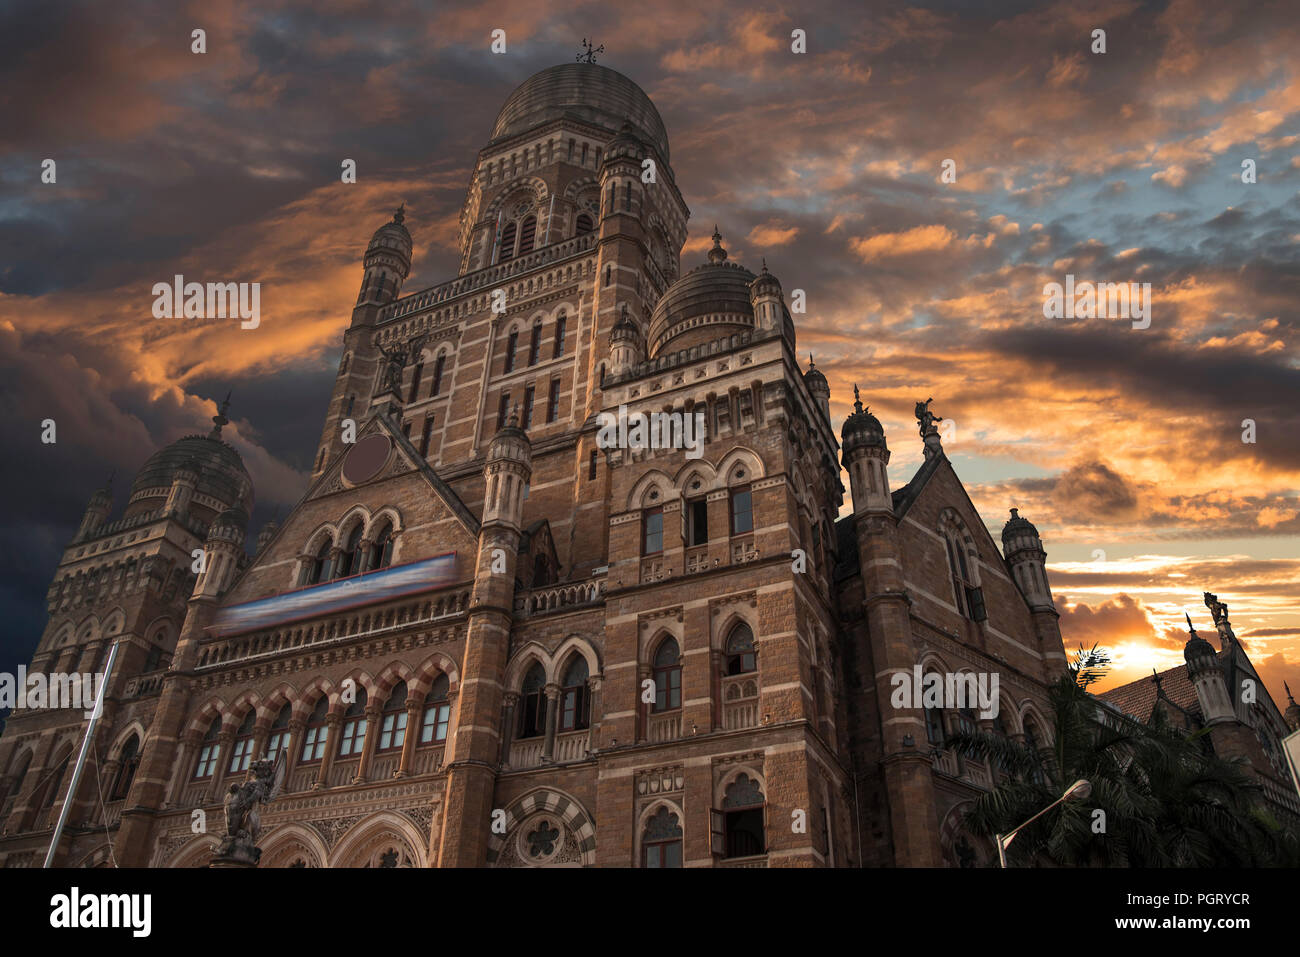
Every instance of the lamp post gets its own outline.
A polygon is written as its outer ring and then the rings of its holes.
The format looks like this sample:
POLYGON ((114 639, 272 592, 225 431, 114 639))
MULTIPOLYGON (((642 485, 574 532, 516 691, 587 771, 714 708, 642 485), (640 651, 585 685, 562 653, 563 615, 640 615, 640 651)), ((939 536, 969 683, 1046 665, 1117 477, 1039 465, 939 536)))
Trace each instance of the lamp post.
POLYGON ((1092 787, 1089 781, 1085 779, 1079 779, 1072 784, 1059 799, 1043 809, 1019 826, 1008 833, 995 835, 1001 868, 1006 870, 1007 864, 1005 850, 1018 834, 1022 830, 1045 813, 1063 802, 1071 800, 1083 800, 1090 796, 1092 787))

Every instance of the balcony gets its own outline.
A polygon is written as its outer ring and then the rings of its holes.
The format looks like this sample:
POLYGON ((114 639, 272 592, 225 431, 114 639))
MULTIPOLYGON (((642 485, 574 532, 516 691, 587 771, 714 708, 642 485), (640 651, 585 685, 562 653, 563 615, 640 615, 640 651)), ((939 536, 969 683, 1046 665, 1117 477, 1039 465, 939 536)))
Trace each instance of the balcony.
POLYGON ((758 682, 755 674, 723 678, 722 686, 723 704, 723 727, 727 730, 736 730, 758 726, 759 709, 758 682))
POLYGON ((755 856, 731 858, 723 858, 716 860, 715 866, 719 868, 768 868, 768 858, 765 854, 755 856))
POLYGON ((329 773, 328 782, 328 787, 341 787, 353 784, 358 774, 360 763, 360 758, 351 758, 346 761, 336 760, 329 773))
POLYGON ((676 740, 681 737, 682 719, 682 712, 679 710, 660 714, 650 713, 648 723, 647 737, 651 744, 676 740))
POLYGON ((293 793, 309 791, 314 788, 320 772, 320 763, 315 763, 297 769, 290 778, 286 790, 293 793))
POLYGON ((540 766, 545 740, 542 736, 513 741, 510 748, 509 763, 510 768, 515 769, 529 768, 540 766))
POLYGON ((589 732, 585 729, 558 734, 555 741, 554 756, 555 762, 560 763, 582 760, 587 757, 589 737, 589 732))
POLYGON ((604 579, 566 584, 536 589, 516 595, 514 609, 516 617, 529 617, 554 611, 597 604, 603 600, 605 585, 604 579))
POLYGON ((957 779, 983 790, 993 790, 993 775, 987 763, 973 758, 958 755, 954 748, 942 749, 935 749, 931 754, 934 770, 949 777, 957 779))

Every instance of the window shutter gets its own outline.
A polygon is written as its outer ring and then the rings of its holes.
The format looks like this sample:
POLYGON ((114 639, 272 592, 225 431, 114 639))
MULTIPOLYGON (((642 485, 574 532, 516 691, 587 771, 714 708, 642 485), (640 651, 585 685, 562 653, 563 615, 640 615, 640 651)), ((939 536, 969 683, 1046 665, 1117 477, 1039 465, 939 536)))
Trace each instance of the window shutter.
POLYGON ((711 852, 714 856, 725 857, 727 852, 726 843, 726 825, 724 812, 716 809, 711 809, 711 852))

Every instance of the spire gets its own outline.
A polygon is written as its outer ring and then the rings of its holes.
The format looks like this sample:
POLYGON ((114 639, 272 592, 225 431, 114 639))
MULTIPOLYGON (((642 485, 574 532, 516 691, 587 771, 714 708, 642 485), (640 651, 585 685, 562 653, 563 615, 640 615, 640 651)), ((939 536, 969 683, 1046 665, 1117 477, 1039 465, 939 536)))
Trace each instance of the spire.
POLYGON ((228 392, 227 396, 220 406, 218 414, 212 417, 214 426, 208 437, 212 439, 220 439, 222 428, 230 422, 226 415, 230 402, 232 392, 228 392))
POLYGON ((861 402, 858 385, 855 382, 854 389, 854 395, 855 399, 854 406, 855 412, 863 412, 864 408, 861 402))
POLYGON ((710 263, 720 263, 726 261, 728 257, 726 249, 721 245, 722 237, 715 223, 715 230, 712 237, 714 245, 708 254, 708 259, 710 263))
POLYGON ((1292 694, 1286 681, 1284 681, 1284 688, 1287 694, 1290 705, 1296 706, 1296 702, 1292 694))
POLYGON ((1153 666, 1153 680, 1155 685, 1157 696, 1163 696, 1162 681, 1161 675, 1160 675, 1153 666))
POLYGON ((1198 637, 1190 618, 1190 614, 1185 611, 1185 617, 1187 622, 1189 633, 1192 638, 1198 637))
POLYGON ((813 355, 810 351, 809 366, 810 371, 815 368, 815 363, 813 357, 813 355))

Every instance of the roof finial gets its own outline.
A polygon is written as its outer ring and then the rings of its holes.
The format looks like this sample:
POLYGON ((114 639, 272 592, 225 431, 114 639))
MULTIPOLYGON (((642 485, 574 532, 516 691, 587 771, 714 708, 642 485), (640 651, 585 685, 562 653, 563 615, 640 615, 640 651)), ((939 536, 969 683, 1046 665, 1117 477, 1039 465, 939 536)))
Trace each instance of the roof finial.
POLYGON ((393 222, 400 225, 404 222, 404 202, 402 202, 394 213, 393 222))
POLYGON ((584 62, 592 64, 596 63, 596 55, 605 52, 603 44, 597 47, 593 48, 588 39, 584 37, 582 41, 585 52, 578 54, 575 58, 577 62, 584 62))
POLYGON ((231 392, 228 392, 227 396, 220 405, 218 415, 211 417, 215 425, 209 435, 210 439, 220 439, 222 427, 229 423, 226 413, 230 404, 231 392))
POLYGON ((1185 612, 1185 617, 1187 622, 1190 635, 1194 638, 1198 636, 1191 621, 1189 613, 1185 612))
POLYGON ((1163 694, 1162 683, 1162 678, 1153 666, 1153 679, 1158 697, 1163 694))
POLYGON ((1286 681, 1284 679, 1284 688, 1286 691, 1289 701, 1291 705, 1296 705, 1296 702, 1292 694, 1286 681))
POLYGON ((810 370, 815 368, 815 363, 813 357, 813 355, 810 351, 809 356, 809 362, 810 370))
POLYGON ((863 406, 860 400, 860 395, 858 386, 855 382, 854 388, 855 404, 854 402, 855 412, 863 412, 863 406))
POLYGON ((727 252, 721 245, 722 236, 718 230, 716 223, 715 230, 712 237, 714 244, 708 255, 709 262, 714 263, 720 263, 726 261, 728 257, 727 252))

